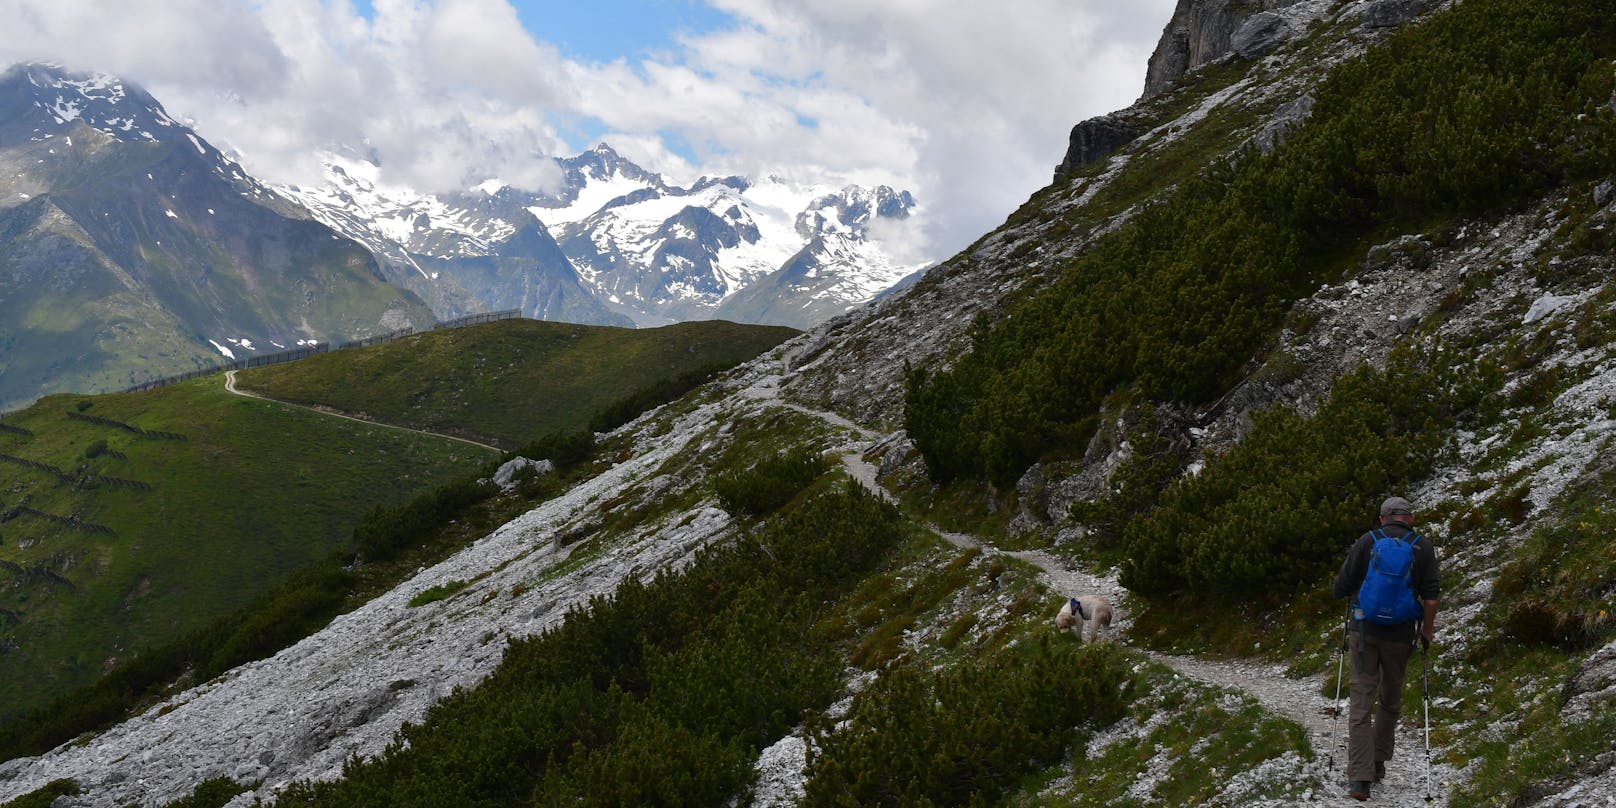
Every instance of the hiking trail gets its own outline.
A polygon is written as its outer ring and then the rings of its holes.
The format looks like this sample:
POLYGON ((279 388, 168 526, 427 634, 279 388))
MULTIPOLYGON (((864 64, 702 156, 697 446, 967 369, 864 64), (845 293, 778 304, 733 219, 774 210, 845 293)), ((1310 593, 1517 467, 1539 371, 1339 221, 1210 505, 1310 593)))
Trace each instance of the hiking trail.
MULTIPOLYGON (((1346 765, 1347 703, 1346 680, 1342 681, 1339 718, 1331 719, 1337 657, 1332 655, 1329 671, 1300 678, 1288 677, 1285 665, 1249 659, 1226 660, 1145 650, 1151 659, 1195 681, 1248 695, 1269 711, 1297 723, 1307 731, 1315 754, 1312 761, 1296 761, 1291 776, 1312 783, 1314 796, 1307 805, 1360 805, 1347 795, 1346 765)), ((1448 785, 1457 783, 1461 773, 1436 760, 1439 750, 1433 747, 1428 771, 1420 701, 1415 699, 1404 702, 1394 757, 1388 762, 1385 780, 1375 785, 1370 799, 1375 805, 1417 808, 1448 805, 1448 785)), ((1038 568, 1040 581, 1055 597, 1048 612, 1051 620, 1066 597, 1090 593, 1106 596, 1116 609, 1110 633, 1112 639, 1137 648, 1128 640, 1132 596, 1119 582, 1115 572, 1101 576, 1074 567, 1044 550, 1004 551, 970 534, 947 531, 923 522, 929 530, 956 547, 1009 556, 1038 568)), ((852 432, 862 441, 876 442, 886 437, 836 414, 784 401, 779 396, 780 377, 773 377, 747 389, 748 397, 808 415, 852 432)), ((895 502, 894 496, 879 484, 877 466, 863 459, 862 452, 844 452, 840 461, 847 474, 884 501, 895 502)), ((1420 650, 1409 661, 1408 678, 1416 683, 1421 672, 1420 650)), ((1291 802, 1260 802, 1247 805, 1287 805, 1291 802)), ((1350 658, 1344 676, 1350 678, 1350 658)))
POLYGON ((236 370, 227 370, 225 374, 225 390, 232 394, 302 409, 328 416, 364 424, 451 440, 503 454, 504 451, 496 447, 461 437, 411 428, 355 417, 332 410, 284 401, 241 389, 236 386, 236 370))

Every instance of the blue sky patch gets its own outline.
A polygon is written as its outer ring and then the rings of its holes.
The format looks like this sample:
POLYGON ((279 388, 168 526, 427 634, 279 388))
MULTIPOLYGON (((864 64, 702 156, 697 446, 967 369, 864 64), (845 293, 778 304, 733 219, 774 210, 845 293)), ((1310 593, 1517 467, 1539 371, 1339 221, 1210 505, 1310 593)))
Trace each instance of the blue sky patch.
MULTIPOLYGON (((525 29, 537 40, 554 45, 566 58, 589 63, 600 63, 623 59, 634 62, 652 53, 677 49, 676 37, 719 30, 734 23, 732 17, 700 0, 511 0, 525 29)), ((375 13, 371 0, 353 0, 355 9, 366 19, 374 19, 375 13)))

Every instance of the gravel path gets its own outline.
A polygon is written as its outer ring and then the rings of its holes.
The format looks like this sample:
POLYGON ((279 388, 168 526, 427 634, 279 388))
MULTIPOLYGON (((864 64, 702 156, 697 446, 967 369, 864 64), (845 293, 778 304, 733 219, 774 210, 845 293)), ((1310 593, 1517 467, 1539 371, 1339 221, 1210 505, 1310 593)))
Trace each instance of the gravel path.
POLYGON ((272 398, 238 388, 236 384, 236 370, 230 370, 225 372, 225 389, 234 395, 266 401, 307 410, 326 416, 339 418, 369 425, 452 440, 503 454, 503 450, 487 444, 447 434, 431 432, 359 418, 331 410, 303 405, 272 398))
MULTIPOLYGON (((1311 763, 1293 762, 1291 776, 1315 782, 1319 797, 1307 804, 1359 804, 1345 795, 1346 690, 1343 683, 1339 718, 1332 719, 1332 698, 1320 694, 1334 691, 1334 663, 1330 672, 1293 680, 1285 674, 1285 665, 1248 660, 1219 660, 1187 655, 1171 655, 1150 651, 1151 658, 1196 681, 1250 695, 1269 711, 1298 723, 1308 731, 1317 758, 1311 763)), ((1399 728, 1396 753, 1383 783, 1376 786, 1371 798, 1375 804, 1412 808, 1447 805, 1446 783, 1458 781, 1459 773, 1445 764, 1427 763, 1423 731, 1409 720, 1421 718, 1420 703, 1404 704, 1404 719, 1399 728)), ((1114 575, 1100 576, 1068 566, 1066 562, 1042 550, 1002 551, 976 537, 930 527, 938 536, 961 549, 976 547, 987 553, 1002 553, 1039 568, 1041 581, 1053 593, 1063 597, 1092 593, 1103 595, 1118 607, 1112 626, 1112 636, 1125 643, 1131 622, 1126 605, 1130 595, 1114 575)), ((842 464, 853 478, 889 502, 893 497, 877 482, 877 468, 856 453, 842 455, 842 464)), ((1418 654, 1410 661, 1409 677, 1419 677, 1421 661, 1418 654)), ((831 415, 791 404, 793 410, 830 419, 831 415)))

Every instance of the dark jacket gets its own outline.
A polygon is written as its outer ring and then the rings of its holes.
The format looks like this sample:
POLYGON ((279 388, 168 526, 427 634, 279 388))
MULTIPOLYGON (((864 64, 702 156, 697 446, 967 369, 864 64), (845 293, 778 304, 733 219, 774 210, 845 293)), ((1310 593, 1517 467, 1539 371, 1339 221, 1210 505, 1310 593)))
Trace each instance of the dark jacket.
MULTIPOLYGON (((1333 584, 1333 595, 1338 598, 1351 598, 1354 603, 1367 572, 1375 540, 1374 531, 1361 536, 1351 548, 1333 584)), ((1412 577, 1416 597, 1422 602, 1439 598, 1439 575, 1435 550, 1430 540, 1422 535, 1415 547, 1412 577)), ((1413 642, 1417 636, 1416 621, 1393 626, 1385 626, 1367 621, 1357 624, 1369 633, 1401 641, 1413 642)), ((1388 522, 1380 528, 1388 537, 1403 538, 1415 530, 1396 522, 1388 522)))

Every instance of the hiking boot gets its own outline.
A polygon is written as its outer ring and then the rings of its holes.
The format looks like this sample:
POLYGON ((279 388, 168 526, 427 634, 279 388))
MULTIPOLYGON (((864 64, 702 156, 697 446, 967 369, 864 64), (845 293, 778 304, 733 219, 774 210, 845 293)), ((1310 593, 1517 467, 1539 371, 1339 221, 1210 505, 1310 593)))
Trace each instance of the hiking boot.
POLYGON ((1353 781, 1352 786, 1347 795, 1359 801, 1364 801, 1369 799, 1372 785, 1371 781, 1353 781))
POLYGON ((1378 783, 1382 781, 1386 774, 1386 764, 1382 761, 1377 761, 1375 764, 1374 777, 1374 782, 1378 783))

